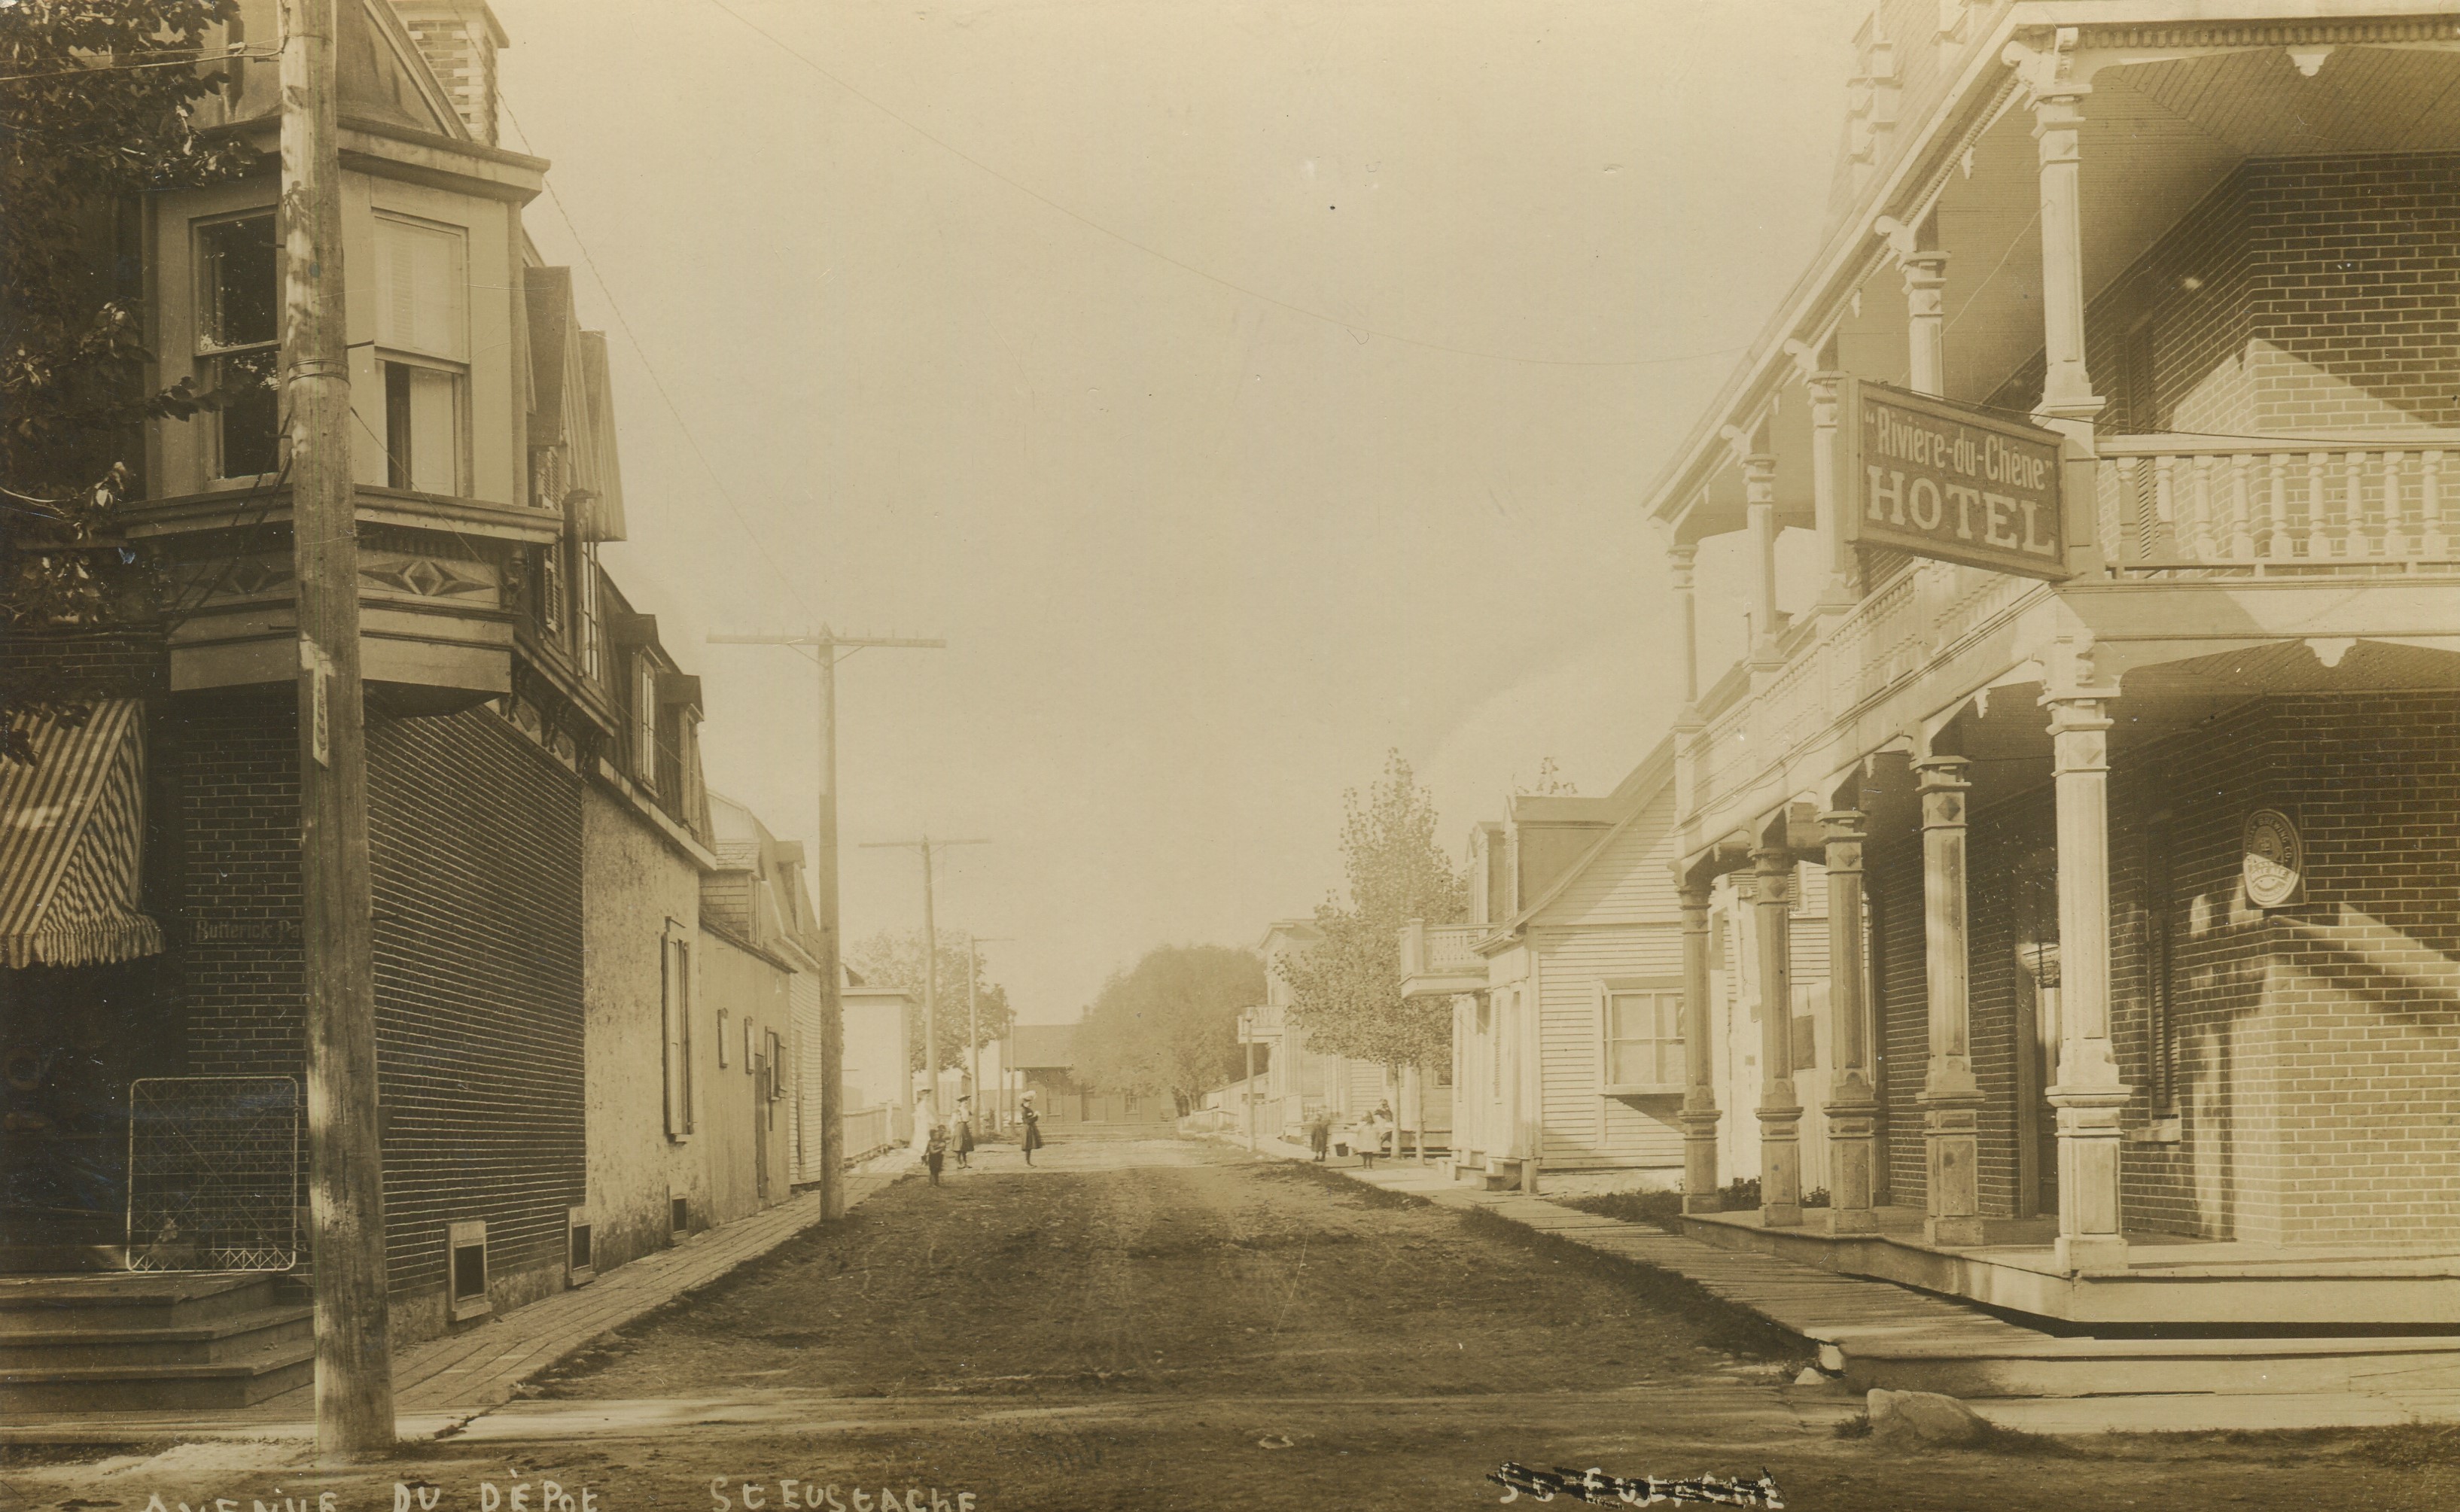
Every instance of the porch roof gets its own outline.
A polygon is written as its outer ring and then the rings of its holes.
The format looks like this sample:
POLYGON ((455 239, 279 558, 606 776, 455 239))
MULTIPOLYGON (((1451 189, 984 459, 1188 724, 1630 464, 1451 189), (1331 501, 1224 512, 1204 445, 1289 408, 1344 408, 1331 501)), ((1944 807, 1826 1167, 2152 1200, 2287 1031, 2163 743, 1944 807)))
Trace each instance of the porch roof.
MULTIPOLYGON (((2241 163, 2253 158, 2358 152, 2433 152, 2460 136, 2460 53, 2426 36, 2417 3, 2383 3, 2377 23, 2266 15, 2262 40, 2225 14, 2185 15, 2152 3, 2091 15, 2084 6, 2016 5, 1957 64, 1958 75, 1922 115, 1898 128, 1904 146, 1824 237, 1819 249, 1649 491, 1649 510, 1685 542, 1745 528, 1742 451, 1773 455, 1780 527, 1811 524, 1807 368, 1824 366, 1883 382, 1903 382, 1908 368, 1905 302, 1889 272, 1911 243, 1902 228, 1937 214, 1937 245, 1947 251, 1945 397, 1983 403, 2042 349, 2038 152, 2018 70, 2002 58, 2007 39, 2082 23, 2072 52, 2085 93, 2080 138, 2083 283, 2089 300, 2125 277, 2151 246, 2241 163)), ((2248 16, 2266 8, 2244 0, 2210 10, 2248 16)))

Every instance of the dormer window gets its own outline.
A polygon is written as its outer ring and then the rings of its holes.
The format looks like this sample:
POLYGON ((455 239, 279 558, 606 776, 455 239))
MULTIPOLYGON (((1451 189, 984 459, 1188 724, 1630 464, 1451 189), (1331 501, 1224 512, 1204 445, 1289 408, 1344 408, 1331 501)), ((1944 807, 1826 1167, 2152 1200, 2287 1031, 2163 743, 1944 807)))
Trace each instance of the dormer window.
POLYGON ((659 708, 658 688, 658 669, 650 656, 641 655, 635 659, 635 689, 633 703, 634 777, 643 786, 653 789, 657 785, 657 742, 659 708))
POLYGON ((274 216, 270 212, 203 223, 197 228, 199 284, 196 346, 202 388, 224 397, 217 415, 214 475, 227 479, 249 479, 279 472, 280 351, 278 268, 274 216))
POLYGON ((465 245, 461 231, 380 215, 375 221, 377 304, 376 354, 383 382, 388 486, 440 494, 462 494, 464 414, 468 371, 465 245))

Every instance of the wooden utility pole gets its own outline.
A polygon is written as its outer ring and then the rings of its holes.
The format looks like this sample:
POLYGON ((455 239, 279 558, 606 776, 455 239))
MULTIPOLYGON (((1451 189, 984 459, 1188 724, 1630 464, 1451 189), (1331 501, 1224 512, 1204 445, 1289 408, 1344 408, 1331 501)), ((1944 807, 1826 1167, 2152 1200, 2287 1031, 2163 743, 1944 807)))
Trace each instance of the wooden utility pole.
POLYGON ((825 627, 800 636, 709 635, 710 643, 780 645, 814 648, 818 670, 816 730, 817 793, 817 854, 813 868, 820 935, 818 955, 821 977, 821 1196, 823 1220, 842 1219, 845 1211, 844 1159, 841 1100, 843 1051, 842 984, 836 733, 836 678, 838 662, 862 649, 874 647, 945 648, 944 639, 840 637, 825 627))
POLYGON ((980 1116, 984 1103, 980 1069, 980 1050, 979 1015, 976 995, 976 979, 979 969, 977 951, 980 943, 1013 943, 1010 937, 980 937, 968 931, 967 1016, 968 1078, 976 1102, 976 1116, 980 1116))
POLYGON ((959 845, 982 845, 991 843, 986 839, 934 840, 927 835, 914 841, 866 842, 862 849, 917 849, 922 855, 923 895, 924 1009, 925 1013, 924 1054, 931 1123, 938 1124, 943 1111, 938 1076, 940 1067, 937 1041, 937 964, 933 873, 934 850, 959 845))
POLYGON ((395 1445, 372 981, 371 897, 348 359, 335 53, 336 0, 286 0, 280 66, 284 353, 296 595, 306 1058, 313 1296, 315 1438, 318 1454, 330 1460, 388 1454, 395 1445))

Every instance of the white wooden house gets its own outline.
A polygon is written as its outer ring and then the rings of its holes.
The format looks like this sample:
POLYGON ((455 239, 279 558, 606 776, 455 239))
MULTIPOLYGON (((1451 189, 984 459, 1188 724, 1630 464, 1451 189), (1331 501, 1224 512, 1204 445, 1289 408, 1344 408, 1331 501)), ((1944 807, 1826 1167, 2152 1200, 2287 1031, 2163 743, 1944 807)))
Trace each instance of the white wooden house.
MULTIPOLYGON (((1471 836, 1472 922, 1403 932, 1405 992, 1415 998, 1449 999, 1453 1018, 1453 1166, 1457 1175, 1537 1190, 1547 1173, 1638 1186, 1675 1187, 1684 1169, 1683 1108, 1691 1053, 1682 1028, 1684 917, 1670 887, 1676 812, 1671 743, 1662 744, 1610 793, 1600 798, 1516 795, 1503 821, 1479 824, 1471 836)), ((1763 996, 1753 877, 1728 878, 1713 900, 1708 924, 1719 1011, 1712 1035, 1711 1074, 1728 1098, 1757 1093, 1763 996)), ((1825 999, 1823 929, 1793 928, 1789 988, 1797 1047, 1822 1039, 1817 1018, 1825 999)), ((1825 918, 1817 876, 1783 878, 1792 916, 1825 918)), ((1756 1175, 1756 1130, 1729 1130, 1728 1173, 1756 1175)))

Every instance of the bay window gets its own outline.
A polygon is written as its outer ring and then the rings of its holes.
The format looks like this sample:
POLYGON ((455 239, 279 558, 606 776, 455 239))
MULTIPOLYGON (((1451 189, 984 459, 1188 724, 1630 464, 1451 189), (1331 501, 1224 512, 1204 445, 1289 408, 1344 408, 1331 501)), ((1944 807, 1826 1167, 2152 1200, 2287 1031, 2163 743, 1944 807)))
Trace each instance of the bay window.
POLYGON ((460 231, 380 216, 375 222, 377 305, 376 354, 383 386, 388 486, 446 495, 461 494, 468 363, 465 249, 460 231))
POLYGON ((214 417, 211 475, 225 479, 253 478, 279 471, 280 387, 279 276, 274 215, 265 212, 197 226, 198 312, 195 346, 202 389, 222 397, 214 417))

